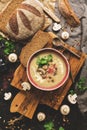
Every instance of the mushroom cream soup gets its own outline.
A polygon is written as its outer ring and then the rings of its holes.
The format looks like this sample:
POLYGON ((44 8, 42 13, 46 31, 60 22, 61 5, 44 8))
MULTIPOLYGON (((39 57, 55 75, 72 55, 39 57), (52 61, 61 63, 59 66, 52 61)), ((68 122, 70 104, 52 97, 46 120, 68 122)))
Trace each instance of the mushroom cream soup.
POLYGON ((66 64, 60 54, 59 55, 55 52, 52 52, 51 54, 51 50, 50 52, 41 52, 36 55, 33 55, 35 56, 31 59, 30 66, 30 75, 33 82, 37 85, 43 88, 47 88, 51 87, 49 88, 56 86, 62 82, 60 81, 63 81, 66 75, 67 69, 66 64))

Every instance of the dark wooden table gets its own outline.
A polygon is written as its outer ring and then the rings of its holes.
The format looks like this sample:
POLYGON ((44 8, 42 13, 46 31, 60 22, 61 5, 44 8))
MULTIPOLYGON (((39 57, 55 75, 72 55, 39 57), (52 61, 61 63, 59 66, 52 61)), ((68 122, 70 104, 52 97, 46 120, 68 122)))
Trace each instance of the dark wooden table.
MULTIPOLYGON (((8 69, 9 67, 8 71, 4 72, 5 73, 0 74, 0 130, 29 130, 30 127, 31 129, 32 130, 45 130, 43 126, 44 126, 45 123, 49 121, 53 121, 55 126, 55 130, 58 130, 59 127, 62 126, 66 129, 64 130, 86 130, 87 128, 87 123, 86 125, 87 119, 84 119, 80 112, 78 108, 78 104, 73 105, 69 103, 67 99, 67 94, 66 97, 65 96, 64 100, 61 105, 66 104, 70 106, 70 114, 65 117, 60 113, 60 108, 59 110, 55 110, 46 105, 39 104, 36 110, 32 119, 31 119, 24 117, 19 121, 15 122, 15 124, 10 126, 8 122, 11 120, 16 119, 21 116, 20 115, 19 113, 11 113, 10 110, 10 106, 12 101, 16 95, 19 91, 19 90, 15 88, 10 85, 11 79, 13 78, 13 74, 15 70, 19 65, 21 63, 16 63, 12 64, 9 64, 8 69), (39 122, 37 119, 37 113, 39 112, 44 112, 46 115, 46 120, 42 122, 39 122), (4 98, 4 93, 6 92, 10 92, 12 93, 12 97, 9 101, 5 101, 4 98)), ((79 74, 77 75, 76 82, 78 79, 79 74)), ((74 83, 71 88, 74 89, 74 83)))

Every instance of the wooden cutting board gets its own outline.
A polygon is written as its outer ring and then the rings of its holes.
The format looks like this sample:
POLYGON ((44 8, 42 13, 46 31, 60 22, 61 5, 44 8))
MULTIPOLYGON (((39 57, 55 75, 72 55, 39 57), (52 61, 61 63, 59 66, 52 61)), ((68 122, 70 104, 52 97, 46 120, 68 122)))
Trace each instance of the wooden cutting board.
MULTIPOLYGON (((18 112, 22 114, 31 119, 33 116, 36 109, 39 103, 44 104, 51 107, 52 108, 56 110, 58 110, 62 102, 70 88, 72 84, 72 79, 70 75, 65 85, 54 91, 47 92, 43 91, 41 91, 32 86, 30 91, 28 92, 27 96, 26 93, 22 88, 21 83, 25 81, 28 81, 26 73, 26 69, 20 64, 16 70, 14 74, 13 81, 12 79, 11 85, 16 88, 20 90, 20 91, 14 98, 11 105, 10 111, 13 112, 18 112), (22 109, 23 104, 25 107, 26 105, 27 111, 26 113, 24 113, 24 109, 22 109), (16 105, 20 107, 16 108, 16 105), (31 102, 26 102, 29 101, 32 100, 31 102), (19 98, 20 100, 18 103, 19 98), (29 93, 29 97, 28 95, 29 93), (38 95, 38 99, 37 97, 38 95)), ((76 56, 69 52, 65 50, 65 54, 71 55, 70 56, 70 58, 69 63, 71 67, 71 70, 74 80, 82 67, 85 61, 86 57, 87 56, 83 53, 78 51, 74 48, 72 47, 73 48, 69 48, 72 49, 76 54, 77 52, 80 56, 80 58, 77 58, 76 56)), ((45 47, 52 47, 52 45, 48 45, 45 47)), ((52 37, 56 37, 54 36, 52 35, 52 37)), ((69 45, 66 47, 70 47, 69 45)), ((59 51, 61 51, 60 48, 59 51)))
POLYGON ((30 118, 31 120, 37 107, 41 97, 41 92, 38 96, 38 93, 35 92, 35 94, 31 94, 31 92, 28 92, 20 91, 15 97, 12 102, 11 104, 10 111, 10 112, 14 113, 12 112, 18 112, 23 115, 30 118))

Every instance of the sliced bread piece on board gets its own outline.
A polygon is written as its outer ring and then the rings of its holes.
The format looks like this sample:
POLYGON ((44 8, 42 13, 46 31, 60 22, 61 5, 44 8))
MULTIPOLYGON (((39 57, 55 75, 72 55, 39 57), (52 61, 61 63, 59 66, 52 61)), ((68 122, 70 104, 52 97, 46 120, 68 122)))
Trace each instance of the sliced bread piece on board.
POLYGON ((31 55, 36 51, 43 48, 47 43, 51 41, 52 38, 48 32, 38 31, 34 36, 31 41, 32 42, 27 43, 22 49, 21 53, 20 54, 20 59, 21 65, 22 63, 25 68, 27 65, 28 60, 31 55))
POLYGON ((80 23, 80 21, 78 17, 72 8, 68 0, 57 0, 58 2, 58 8, 60 12, 64 17, 66 19, 67 23, 74 27, 79 25, 80 23))

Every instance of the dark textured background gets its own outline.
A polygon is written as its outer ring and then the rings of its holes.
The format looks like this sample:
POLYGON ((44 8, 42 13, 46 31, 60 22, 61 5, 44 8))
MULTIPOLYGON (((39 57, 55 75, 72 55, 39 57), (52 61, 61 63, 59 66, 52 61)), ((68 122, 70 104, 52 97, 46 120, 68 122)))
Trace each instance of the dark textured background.
MULTIPOLYGON (((78 104, 73 105, 68 102, 67 97, 67 95, 62 104, 66 104, 70 106, 70 114, 67 116, 66 117, 68 120, 68 122, 64 121, 63 120, 64 117, 61 114, 59 110, 57 111, 56 111, 45 105, 39 105, 36 111, 32 120, 29 119, 24 117, 22 120, 16 122, 11 128, 8 125, 8 121, 11 119, 15 119, 13 118, 18 117, 21 115, 17 113, 10 113, 9 110, 11 102, 16 94, 19 92, 19 91, 8 84, 10 83, 6 81, 8 80, 6 79, 11 78, 12 72, 9 75, 9 72, 6 76, 6 74, 2 76, 2 80, 0 80, 1 85, 0 86, 1 89, 0 94, 0 130, 29 130, 30 127, 31 129, 32 130, 46 130, 43 127, 44 123, 49 121, 53 121, 55 126, 55 130, 58 130, 59 127, 62 126, 66 129, 64 130, 87 130, 87 115, 85 116, 82 115, 78 107, 78 104), (46 120, 42 122, 39 122, 36 117, 38 112, 44 112, 46 115, 46 120), (4 96, 4 92, 10 92, 8 91, 12 92, 12 96, 11 100, 7 101, 6 102, 3 98, 4 96), (2 86, 4 87, 2 90, 2 86), (3 80, 4 78, 4 81, 3 80), (3 83, 4 82, 4 85, 3 83)), ((74 85, 71 87, 74 88, 74 85)))
MULTIPOLYGON (((82 113, 81 114, 79 107, 78 109, 78 104, 72 105, 68 102, 67 97, 65 99, 62 104, 68 104, 70 106, 71 110, 70 114, 67 116, 65 117, 70 121, 67 123, 63 121, 63 117, 60 113, 60 111, 55 111, 52 109, 44 105, 39 105, 32 120, 29 119, 24 117, 21 121, 16 122, 15 125, 10 128, 8 125, 8 122, 9 120, 20 116, 20 114, 16 113, 10 113, 9 110, 11 102, 15 95, 17 94, 18 90, 10 86, 8 79, 13 77, 12 76, 14 71, 17 66, 17 64, 16 66, 15 64, 11 66, 9 71, 3 74, 0 74, 0 130, 29 130, 30 127, 31 129, 32 130, 44 130, 43 126, 45 122, 52 120, 54 120, 55 130, 59 130, 57 129, 61 126, 64 126, 65 130, 87 130, 87 113, 83 113, 85 114, 83 116, 82 113), (46 120, 44 122, 40 122, 38 121, 36 116, 38 112, 40 112, 41 111, 45 113, 46 113, 46 120), (3 99, 4 95, 5 92, 9 92, 10 90, 12 93, 12 99, 10 101, 6 101, 3 99)), ((76 87, 73 84, 72 88, 76 87)), ((85 0, 86 2, 87 4, 87 0, 85 0)), ((78 80, 78 77, 77 78, 78 80)))

